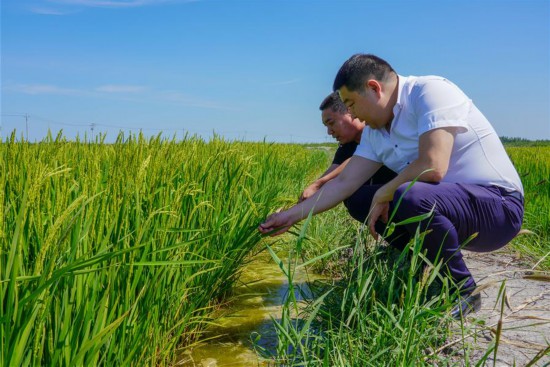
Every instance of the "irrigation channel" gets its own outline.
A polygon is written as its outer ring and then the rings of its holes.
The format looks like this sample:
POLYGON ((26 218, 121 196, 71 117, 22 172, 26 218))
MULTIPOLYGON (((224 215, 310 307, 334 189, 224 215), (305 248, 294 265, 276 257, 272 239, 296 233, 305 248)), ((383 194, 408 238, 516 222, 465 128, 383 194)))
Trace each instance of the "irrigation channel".
MULTIPOLYGON (((254 350, 251 338, 259 337, 255 344, 270 351, 275 351, 277 340, 275 329, 272 318, 280 319, 282 306, 289 292, 288 280, 274 260, 266 253, 244 267, 240 279, 240 283, 235 290, 233 298, 228 309, 222 310, 224 316, 216 320, 216 325, 207 330, 205 341, 182 354, 178 366, 193 367, 223 367, 228 366, 235 367, 268 366, 267 361, 262 361, 254 350)), ((298 268, 294 274, 294 293, 298 301, 311 297, 312 293, 307 283, 317 279, 322 279, 320 275, 308 273, 302 268, 298 268)))

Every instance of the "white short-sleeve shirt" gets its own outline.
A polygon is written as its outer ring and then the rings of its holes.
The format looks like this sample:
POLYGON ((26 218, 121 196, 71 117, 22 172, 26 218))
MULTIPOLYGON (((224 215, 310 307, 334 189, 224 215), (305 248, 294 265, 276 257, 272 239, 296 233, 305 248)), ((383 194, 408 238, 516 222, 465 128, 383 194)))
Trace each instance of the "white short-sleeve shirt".
POLYGON ((467 96, 454 84, 446 79, 437 76, 407 77, 399 76, 398 91, 398 100, 393 110, 394 114, 389 134, 386 129, 373 129, 365 126, 360 143, 354 154, 383 164, 396 172, 401 172, 413 161, 418 158, 419 137, 425 132, 442 127, 458 127, 451 155, 448 170, 442 181, 449 182, 499 186, 511 191, 520 191, 523 195, 523 188, 518 174, 493 127, 467 96))

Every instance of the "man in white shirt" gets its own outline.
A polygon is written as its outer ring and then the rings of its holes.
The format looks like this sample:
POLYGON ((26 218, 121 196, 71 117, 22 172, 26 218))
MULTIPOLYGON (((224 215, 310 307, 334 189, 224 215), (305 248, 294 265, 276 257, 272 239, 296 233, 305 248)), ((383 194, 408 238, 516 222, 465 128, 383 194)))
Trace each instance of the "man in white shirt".
MULTIPOLYGON (((446 265, 446 271, 456 284, 462 299, 452 311, 452 316, 457 318, 480 307, 480 295, 473 292, 476 284, 462 257, 461 244, 471 238, 466 247, 470 251, 488 252, 504 246, 519 232, 523 219, 523 189, 519 176, 507 155, 494 129, 472 102, 458 87, 446 79, 436 76, 414 77, 400 77, 385 60, 370 54, 356 54, 344 63, 336 76, 333 87, 353 115, 366 123, 369 128, 364 130, 360 144, 351 160, 339 176, 325 185, 317 194, 286 211, 270 215, 259 227, 260 232, 279 234, 307 216, 309 212, 318 213, 333 207, 350 195, 383 164, 399 173, 396 177, 378 188, 373 196, 368 213, 368 224, 371 234, 376 238, 384 232, 390 211, 396 208, 394 222, 434 211, 430 218, 421 222, 421 230, 428 231, 422 244, 429 260, 435 260, 438 256, 446 265), (410 183, 417 177, 418 181, 407 190, 410 183)), ((419 227, 416 223, 397 227, 391 235, 385 238, 392 246, 403 248, 419 227)))
MULTIPOLYGON (((323 174, 316 180, 306 187, 300 196, 298 202, 305 200, 313 195, 332 179, 338 176, 354 154, 361 140, 362 132, 366 125, 358 119, 351 116, 347 108, 341 100, 337 92, 333 92, 324 99, 319 107, 323 124, 327 128, 327 133, 337 140, 340 144, 336 151, 331 164, 323 174)), ((383 166, 352 195, 343 201, 350 215, 355 219, 361 222, 365 221, 367 214, 364 209, 369 207, 371 203, 365 203, 365 200, 370 200, 374 192, 372 185, 384 184, 395 177, 397 173, 383 166)))

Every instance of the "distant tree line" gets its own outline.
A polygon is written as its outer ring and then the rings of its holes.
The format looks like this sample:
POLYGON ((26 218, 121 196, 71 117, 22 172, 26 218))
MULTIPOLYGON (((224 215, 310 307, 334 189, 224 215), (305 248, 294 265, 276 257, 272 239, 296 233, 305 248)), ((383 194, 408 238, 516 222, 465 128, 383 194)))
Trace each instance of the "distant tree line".
POLYGON ((531 140, 522 138, 510 137, 500 137, 500 138, 504 145, 509 146, 550 146, 550 140, 531 140))

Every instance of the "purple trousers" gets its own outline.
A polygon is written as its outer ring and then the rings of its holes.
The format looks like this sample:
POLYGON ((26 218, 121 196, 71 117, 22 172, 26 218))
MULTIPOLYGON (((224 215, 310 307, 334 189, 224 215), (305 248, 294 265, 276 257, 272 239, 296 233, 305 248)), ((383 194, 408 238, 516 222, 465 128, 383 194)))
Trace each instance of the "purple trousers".
MULTIPOLYGON (((423 246, 429 260, 434 261, 437 257, 446 264, 446 269, 453 280, 463 291, 470 291, 476 284, 463 259, 461 248, 477 252, 488 252, 501 248, 514 238, 521 228, 524 213, 523 198, 519 192, 509 193, 496 186, 483 186, 479 185, 441 182, 436 184, 432 183, 417 182, 405 193, 408 183, 401 185, 396 192, 393 201, 390 205, 390 215, 401 195, 403 199, 398 207, 393 221, 397 222, 428 212, 435 206, 433 216, 421 222, 396 227, 392 235, 384 239, 391 245, 402 250, 414 235, 419 225, 422 231, 431 230, 424 239, 423 246), (461 245, 476 232, 476 237, 464 246, 461 245)), ((358 221, 365 222, 375 191, 383 185, 364 185, 344 202, 349 212, 358 221)), ((378 233, 383 234, 386 225, 378 220, 375 227, 378 233)))

